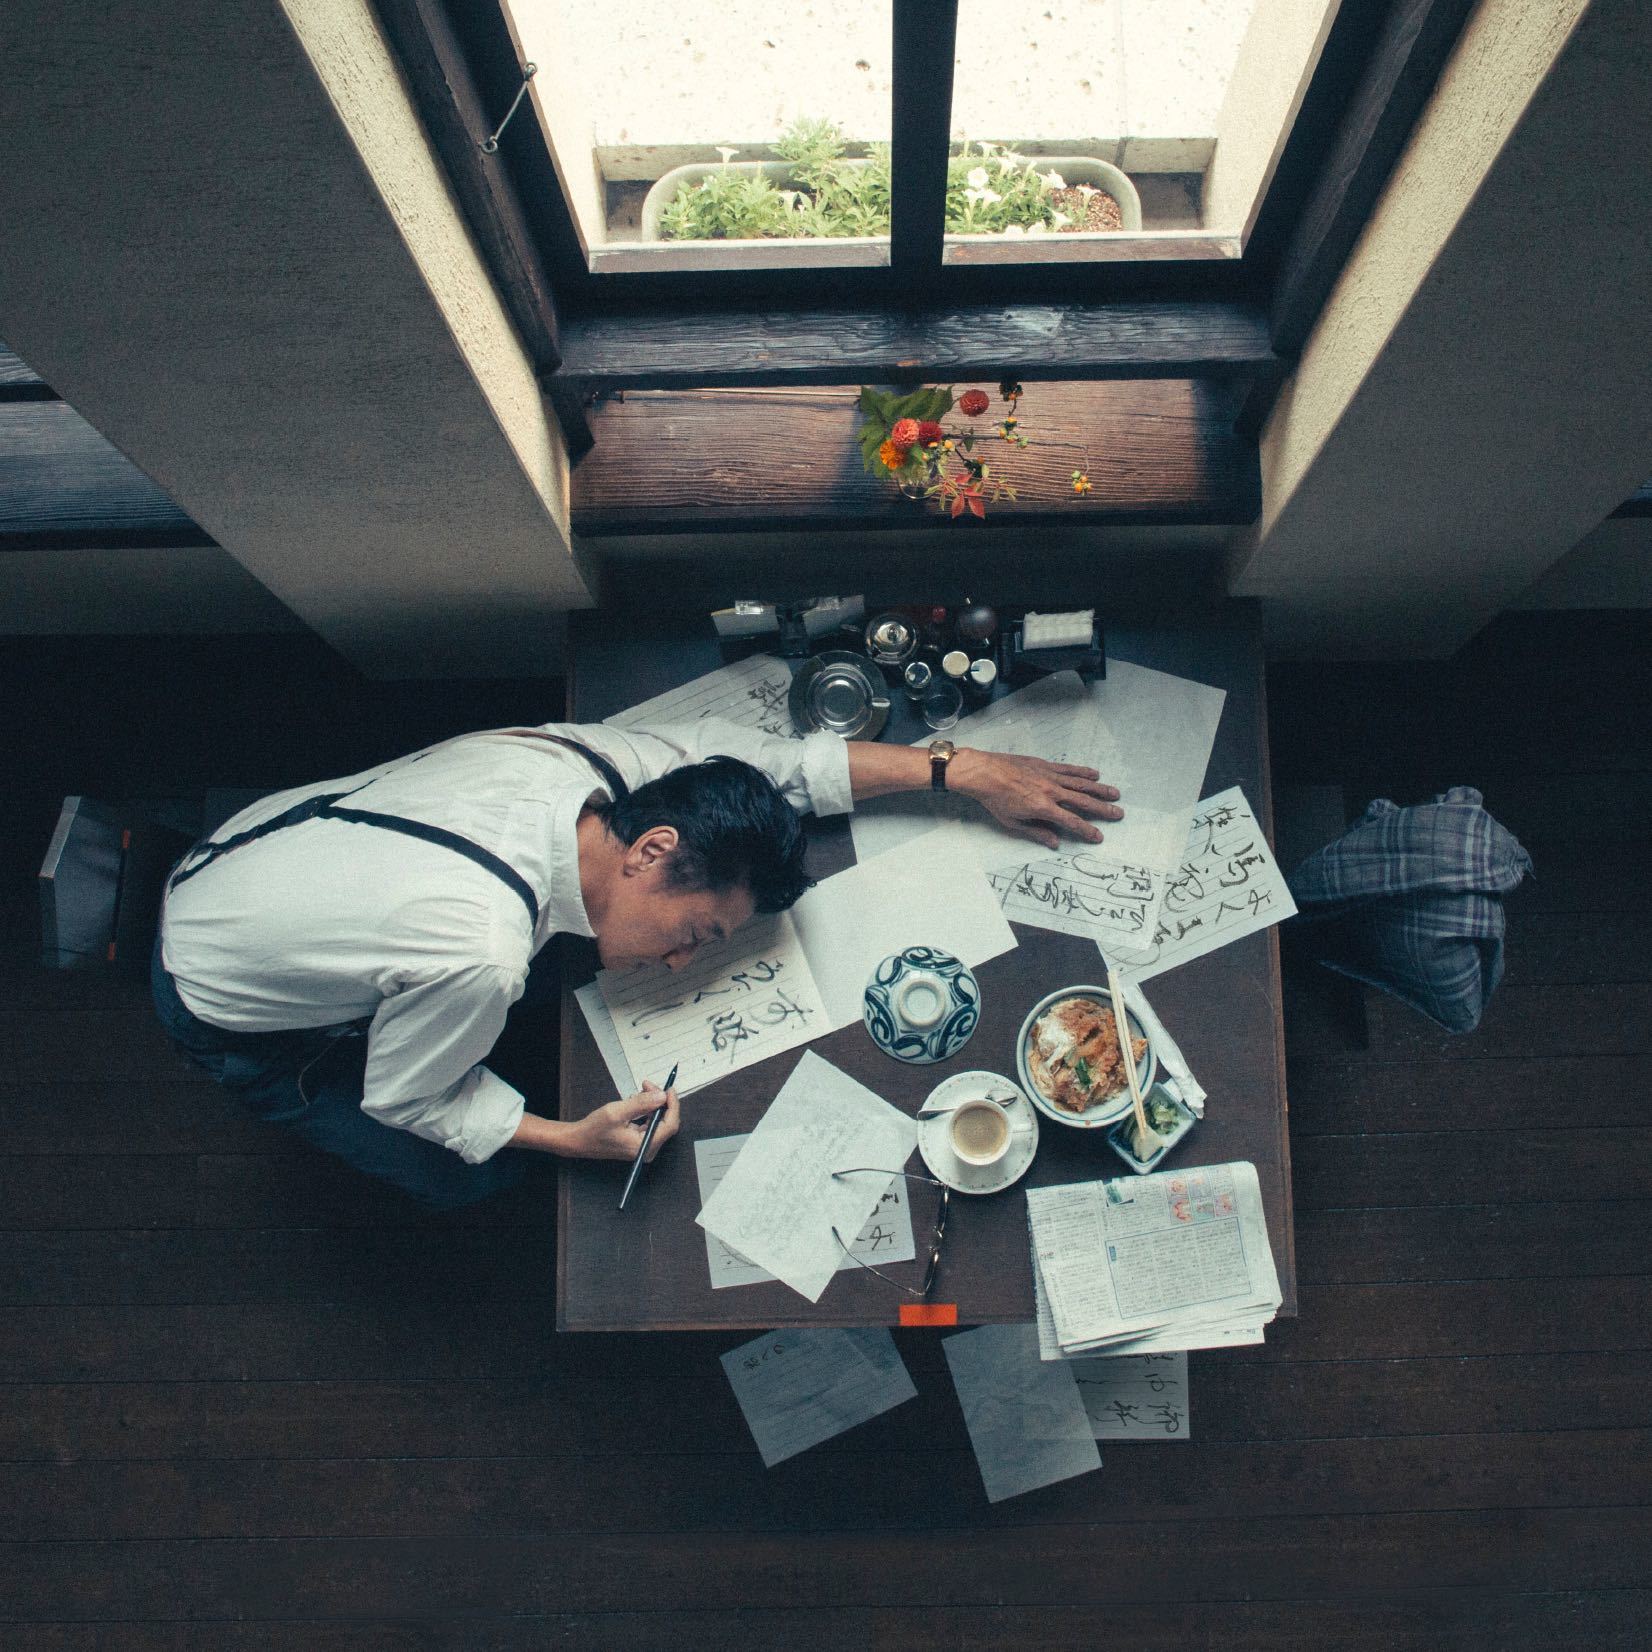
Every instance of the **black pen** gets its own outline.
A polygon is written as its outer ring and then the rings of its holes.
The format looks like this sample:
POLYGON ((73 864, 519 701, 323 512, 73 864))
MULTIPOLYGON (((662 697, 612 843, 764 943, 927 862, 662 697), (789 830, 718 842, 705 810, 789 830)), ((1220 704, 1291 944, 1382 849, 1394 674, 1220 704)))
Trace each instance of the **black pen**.
MULTIPOLYGON (((617 1208, 623 1211, 639 1177, 657 1126, 667 1107, 662 1105, 650 1115, 638 1150, 631 1167, 617 1208)), ((669 1092, 676 1079, 678 1067, 675 1063, 662 1089, 669 1092)))

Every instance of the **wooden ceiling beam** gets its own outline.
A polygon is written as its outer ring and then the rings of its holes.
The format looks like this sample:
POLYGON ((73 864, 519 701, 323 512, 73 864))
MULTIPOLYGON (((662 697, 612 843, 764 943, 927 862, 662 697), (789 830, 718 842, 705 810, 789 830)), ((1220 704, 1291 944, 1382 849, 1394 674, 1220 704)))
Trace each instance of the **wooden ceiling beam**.
POLYGON ((1281 364, 1269 338, 1267 317, 1259 307, 1227 303, 982 306, 914 313, 891 310, 588 316, 563 318, 561 377, 588 391, 979 380, 1059 380, 1252 378, 1276 371, 1281 364))

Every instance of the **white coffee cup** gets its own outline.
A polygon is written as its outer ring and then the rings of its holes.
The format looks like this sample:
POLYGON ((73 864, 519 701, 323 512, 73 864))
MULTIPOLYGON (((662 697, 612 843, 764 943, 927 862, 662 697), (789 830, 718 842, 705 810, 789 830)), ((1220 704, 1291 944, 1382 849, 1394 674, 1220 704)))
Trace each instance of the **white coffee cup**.
POLYGON ((948 1120, 948 1140, 954 1154, 962 1163, 975 1167, 988 1167, 1000 1161, 1009 1152, 1013 1131, 1013 1124, 1005 1108, 993 1099, 983 1098, 966 1100, 953 1109, 948 1120))

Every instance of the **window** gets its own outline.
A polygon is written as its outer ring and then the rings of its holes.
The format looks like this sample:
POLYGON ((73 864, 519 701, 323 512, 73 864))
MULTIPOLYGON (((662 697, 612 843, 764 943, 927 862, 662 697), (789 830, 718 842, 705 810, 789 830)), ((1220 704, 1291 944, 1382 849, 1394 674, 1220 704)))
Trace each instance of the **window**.
POLYGON ((942 7, 937 28, 912 35, 911 61, 896 69, 891 0, 779 7, 770 0, 688 0, 616 10, 580 0, 500 0, 520 59, 538 65, 531 96, 589 273, 887 267, 890 256, 892 102, 950 97, 944 263, 972 265, 1239 259, 1335 14, 1338 0, 1083 0, 1006 10, 1000 0, 958 0, 955 39, 942 7))

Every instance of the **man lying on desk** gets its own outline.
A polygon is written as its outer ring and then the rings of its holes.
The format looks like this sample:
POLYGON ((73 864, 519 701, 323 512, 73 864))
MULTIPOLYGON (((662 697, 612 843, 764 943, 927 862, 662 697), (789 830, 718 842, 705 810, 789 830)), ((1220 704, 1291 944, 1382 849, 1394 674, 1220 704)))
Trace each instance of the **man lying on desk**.
POLYGON ((461 737, 350 777, 277 794, 247 808, 184 858, 170 880, 151 976, 157 1011, 176 1045, 261 1117, 440 1208, 468 1204, 517 1179, 526 1160, 506 1145, 587 1158, 632 1158, 647 1114, 665 1104, 653 1152, 677 1130, 677 1097, 652 1085, 570 1123, 526 1112, 522 1095, 483 1065, 541 947, 557 932, 595 937, 605 966, 658 961, 676 969, 754 916, 788 909, 807 888, 800 812, 843 813, 867 797, 935 787, 971 796, 1009 828, 1053 848, 1060 836, 1099 841, 1092 819, 1119 820, 1118 793, 1087 769, 933 743, 928 750, 844 741, 826 732, 793 741, 710 720, 688 727, 557 726, 495 730, 461 737))

